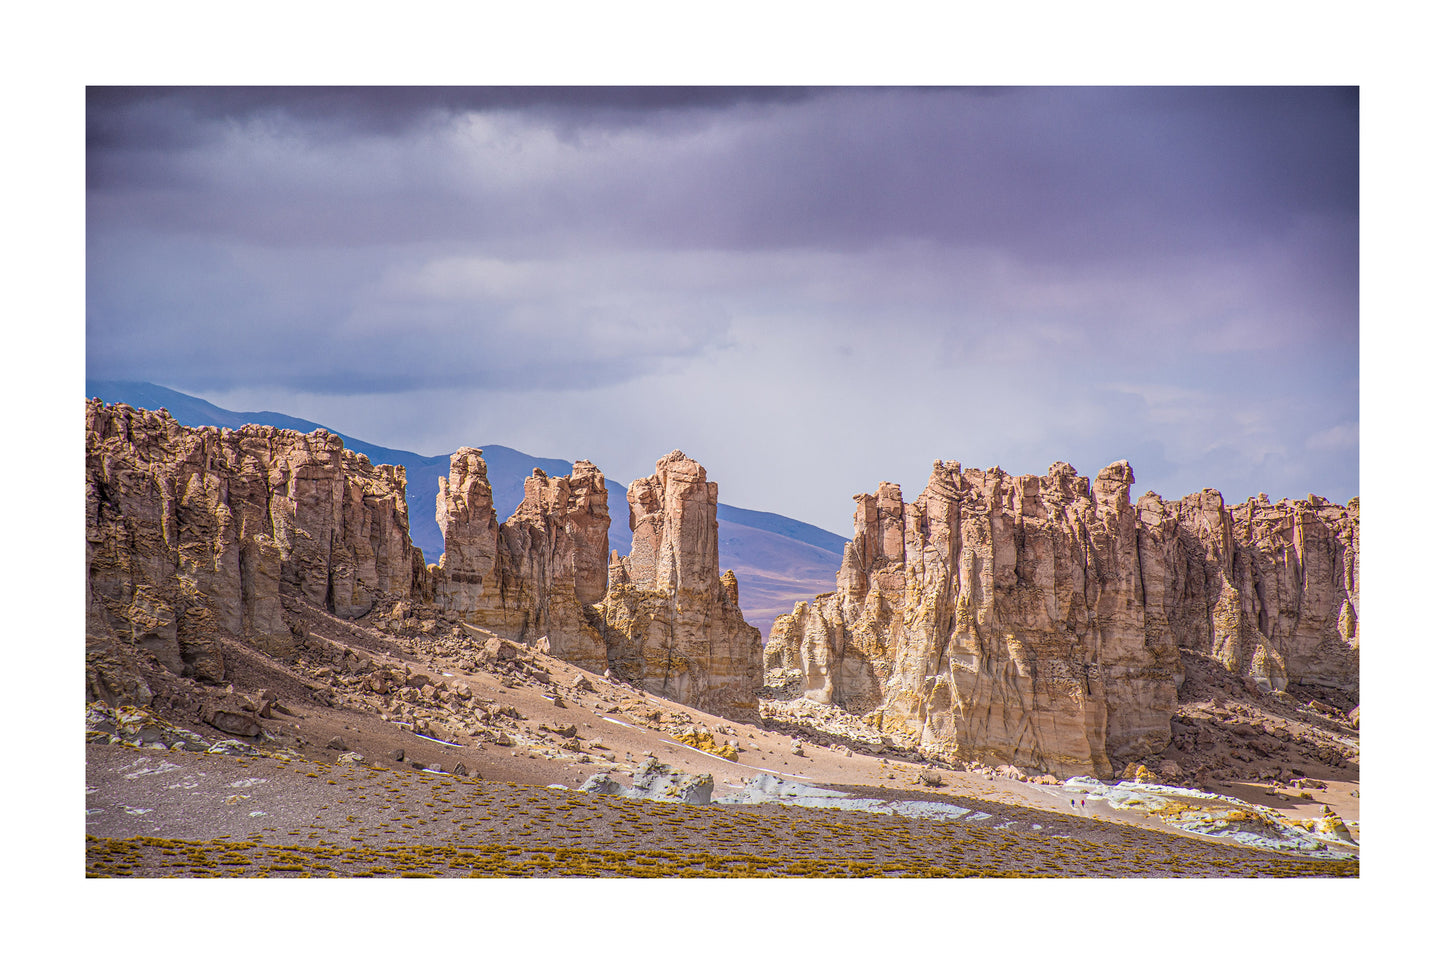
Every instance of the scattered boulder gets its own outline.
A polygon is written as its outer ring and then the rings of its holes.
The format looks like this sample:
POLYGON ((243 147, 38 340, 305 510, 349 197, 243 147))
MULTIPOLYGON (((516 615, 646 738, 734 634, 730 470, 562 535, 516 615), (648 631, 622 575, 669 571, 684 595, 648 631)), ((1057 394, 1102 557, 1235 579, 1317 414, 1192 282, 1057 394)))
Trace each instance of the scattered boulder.
POLYGON ((587 779, 580 788, 581 792, 592 794, 613 795, 623 795, 623 787, 606 772, 600 772, 587 779))
POLYGON ((678 741, 694 748, 733 762, 738 761, 738 750, 735 744, 729 743, 718 743, 713 735, 704 727, 690 727, 677 736, 678 741))
POLYGON ((253 714, 242 709, 234 703, 211 703, 204 706, 201 720, 223 732, 238 736, 250 738, 260 736, 263 731, 260 722, 253 714))
POLYGON ((1342 842, 1351 844, 1355 842, 1344 821, 1326 806, 1323 815, 1314 822, 1313 827, 1315 834, 1342 842))
POLYGON ((633 775, 633 786, 625 789, 607 773, 599 773, 588 779, 581 787, 583 792, 620 796, 625 798, 680 802, 697 805, 710 804, 715 782, 710 774, 690 774, 662 763, 649 755, 639 765, 633 775))

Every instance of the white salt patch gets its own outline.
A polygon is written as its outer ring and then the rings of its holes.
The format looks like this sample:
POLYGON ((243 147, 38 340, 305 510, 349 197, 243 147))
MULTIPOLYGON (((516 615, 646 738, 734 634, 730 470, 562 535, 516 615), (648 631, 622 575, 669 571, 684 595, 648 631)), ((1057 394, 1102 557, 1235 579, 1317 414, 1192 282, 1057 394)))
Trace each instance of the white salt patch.
MULTIPOLYGON (((146 767, 131 773, 125 773, 125 779, 136 779, 142 776, 152 775, 166 772, 171 770, 182 769, 179 765, 165 761, 161 761, 156 767, 146 767)), ((144 759, 137 762, 145 762, 144 759)))
POLYGON ((1284 821, 1270 809, 1249 804, 1239 799, 1189 788, 1125 781, 1112 786, 1090 777, 1072 777, 1062 785, 1066 791, 1084 792, 1087 799, 1107 803, 1111 808, 1157 815, 1171 828, 1202 836, 1225 839, 1254 848, 1278 851, 1317 853, 1322 856, 1349 858, 1353 853, 1342 853, 1328 848, 1323 839, 1284 821), (1199 801, 1184 813, 1164 813, 1180 800, 1199 801), (1250 818, 1247 822, 1225 818, 1230 812, 1242 812, 1250 818))
MULTIPOLYGON (((944 803, 910 800, 889 802, 877 799, 853 797, 844 792, 760 776, 738 792, 719 799, 715 803, 744 805, 770 803, 813 808, 836 809, 939 820, 959 819, 970 813, 968 809, 944 803)), ((992 819, 989 814, 975 814, 971 819, 992 819)))

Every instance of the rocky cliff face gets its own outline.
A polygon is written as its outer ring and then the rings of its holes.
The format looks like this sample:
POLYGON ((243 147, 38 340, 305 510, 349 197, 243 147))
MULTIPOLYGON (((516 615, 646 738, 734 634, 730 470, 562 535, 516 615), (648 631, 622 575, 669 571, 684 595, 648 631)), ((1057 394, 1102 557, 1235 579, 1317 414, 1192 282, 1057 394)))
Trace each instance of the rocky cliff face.
POLYGON ((611 585, 599 606, 610 662, 617 672, 653 693, 716 713, 749 712, 756 704, 756 692, 762 681, 761 634, 746 623, 738 605, 737 582, 731 570, 719 576, 717 529, 717 485, 708 481, 703 467, 676 450, 658 461, 654 475, 634 482, 628 492, 633 543, 630 556, 613 556, 610 562, 611 585))
POLYGON ((539 468, 526 482, 523 502, 506 524, 498 525, 481 450, 466 447, 453 456, 449 478, 440 480, 436 518, 443 532, 445 549, 439 565, 428 567, 432 597, 439 608, 515 641, 529 644, 546 636, 551 654, 598 673, 607 669, 607 650, 588 610, 605 594, 608 574, 608 528, 610 521, 604 477, 592 462, 576 461, 569 477, 548 478, 539 468))
POLYGON ((717 711, 749 712, 761 681, 761 635, 742 620, 733 573, 718 574, 717 493, 701 466, 676 452, 659 462, 657 475, 636 482, 629 492, 635 536, 632 556, 609 558, 607 490, 600 470, 581 460, 565 478, 534 471, 515 514, 499 525, 482 451, 465 447, 452 457, 449 476, 440 480, 436 505, 446 548, 438 565, 426 566, 408 536, 404 469, 376 465, 344 449, 339 436, 250 426, 237 430, 183 427, 166 415, 92 401, 87 408, 87 669, 90 698, 145 704, 150 697, 137 661, 137 646, 175 674, 222 681, 226 642, 246 642, 277 656, 290 656, 304 631, 288 620, 287 598, 294 595, 342 618, 360 618, 385 601, 389 612, 421 607, 426 625, 470 623, 518 643, 545 644, 550 654, 598 673, 612 668, 653 692, 717 711))
POLYGON ((1359 667, 1359 500, 1342 507, 1315 496, 1273 503, 1262 494, 1234 507, 1226 507, 1218 491, 1208 489, 1172 503, 1148 492, 1137 505, 1145 533, 1140 542, 1141 557, 1157 568, 1163 589, 1162 614, 1174 645, 1210 656, 1231 671, 1250 678, 1263 688, 1285 690, 1292 684, 1325 686, 1357 696, 1359 667))
POLYGON ((874 495, 856 495, 855 538, 846 548, 836 590, 776 621, 765 653, 768 670, 794 674, 810 699, 841 705, 869 718, 900 742, 946 758, 980 757, 1068 774, 1111 775, 1116 765, 1164 749, 1182 678, 1180 647, 1206 653, 1264 686, 1285 687, 1293 680, 1343 688, 1358 687, 1358 510, 1310 501, 1267 506, 1254 500, 1230 511, 1212 489, 1172 503, 1148 492, 1135 507, 1129 496, 1134 474, 1126 462, 1114 463, 1091 482, 1060 462, 1045 476, 1011 477, 996 468, 985 471, 936 462, 929 484, 913 504, 904 504, 897 486, 885 482, 874 495))
POLYGON ((86 467, 87 644, 90 688, 96 697, 136 695, 136 681, 125 679, 123 642, 151 652, 173 673, 217 681, 224 675, 223 642, 244 639, 274 654, 288 653, 294 641, 282 603, 283 592, 295 593, 343 617, 363 616, 380 598, 408 596, 423 564, 408 537, 404 469, 375 465, 343 448, 340 438, 325 432, 307 434, 251 425, 238 430, 184 428, 162 412, 149 412, 92 401, 87 404, 86 467))

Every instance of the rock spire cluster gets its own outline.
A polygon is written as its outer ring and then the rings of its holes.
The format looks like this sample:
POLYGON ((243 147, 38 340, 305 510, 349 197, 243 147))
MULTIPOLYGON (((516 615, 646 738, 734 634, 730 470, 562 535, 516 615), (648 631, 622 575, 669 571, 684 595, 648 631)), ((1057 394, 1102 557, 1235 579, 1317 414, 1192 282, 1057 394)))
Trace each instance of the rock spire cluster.
POLYGON ((658 461, 654 475, 634 481, 627 491, 633 540, 631 554, 610 559, 610 588, 600 606, 610 660, 620 673, 658 695, 720 714, 733 715, 752 711, 762 679, 762 644, 760 631, 746 623, 738 603, 738 583, 731 569, 719 575, 716 483, 708 482, 704 467, 676 450, 658 461))
POLYGON ((1066 774, 1112 775, 1115 765, 1165 748, 1182 676, 1180 649, 1200 651, 1265 688, 1283 689, 1293 682, 1358 690, 1358 502, 1336 507, 1316 497, 1272 504, 1263 496, 1229 509, 1213 489, 1171 503, 1149 491, 1135 506, 1129 497, 1134 473, 1126 461, 1109 465, 1091 482, 1065 463, 1054 463, 1046 476, 1010 476, 999 469, 963 469, 954 461, 935 463, 928 485, 912 504, 904 504, 897 484, 883 483, 875 494, 856 496, 855 537, 845 550, 836 590, 776 620, 765 654, 768 671, 800 679, 804 696, 867 716, 899 743, 950 759, 984 758, 1066 774))
POLYGON ((226 646, 244 644, 285 659, 307 638, 300 603, 345 619, 408 620, 465 636, 469 625, 704 710, 731 716, 755 713, 765 671, 817 702, 838 705, 870 721, 896 744, 949 760, 981 759, 1068 774, 1111 775, 1120 765, 1161 751, 1170 740, 1186 650, 1208 657, 1262 691, 1325 686, 1357 698, 1359 671, 1359 505, 1256 497, 1231 507, 1211 488, 1172 502, 1149 492, 1132 501, 1133 470, 1117 461, 1089 480, 1061 461, 1040 477, 936 462, 924 491, 909 504, 895 483, 855 498, 854 537, 845 550, 835 589, 777 619, 766 648, 739 608, 737 578, 718 569, 717 486, 697 462, 674 450, 628 488, 631 552, 611 551, 606 483, 596 465, 580 460, 564 478, 535 471, 514 514, 500 524, 482 451, 465 447, 454 455, 435 502, 446 549, 438 565, 427 566, 409 538, 404 469, 373 465, 325 430, 307 434, 254 425, 235 430, 183 427, 167 415, 93 401, 86 408, 87 687, 89 698, 143 704, 150 698, 137 662, 145 652, 172 673, 218 682, 226 678, 226 646))
POLYGON ((404 469, 377 465, 345 449, 337 436, 321 431, 306 434, 255 425, 236 430, 182 427, 164 411, 150 412, 93 400, 87 404, 86 481, 87 650, 91 691, 101 697, 134 689, 117 670, 127 659, 121 641, 151 652, 172 672, 218 682, 225 674, 223 642, 241 639, 273 655, 289 654, 295 642, 282 597, 291 593, 345 618, 362 616, 382 597, 409 596, 423 569, 422 556, 409 541, 404 469))
POLYGON ((472 624, 524 645, 545 645, 551 654, 598 673, 609 669, 649 691, 718 712, 750 713, 761 681, 761 635, 742 620, 733 573, 718 574, 716 488, 700 465, 675 451, 628 490, 635 546, 628 557, 609 552, 607 494, 603 475, 592 462, 576 461, 569 476, 553 478, 536 469, 514 514, 499 525, 482 451, 464 447, 453 456, 448 477, 439 480, 437 515, 446 547, 439 564, 427 567, 409 539, 404 469, 376 465, 344 448, 339 436, 249 425, 237 430, 183 427, 167 415, 93 400, 87 404, 87 668, 91 698, 147 702, 130 647, 151 651, 170 672, 218 682, 225 677, 224 646, 229 641, 249 643, 275 656, 288 656, 305 633, 285 605, 293 597, 345 619, 367 616, 381 603, 417 607, 452 625, 472 624))
POLYGON ((444 535, 444 552, 438 565, 427 567, 432 600, 442 611, 515 641, 530 644, 546 637, 551 654, 594 672, 606 671, 608 660, 602 638, 587 611, 606 593, 609 513, 604 476, 590 461, 575 462, 570 476, 550 478, 538 468, 525 483, 523 501, 508 521, 499 526, 482 451, 465 447, 452 456, 449 477, 438 480, 437 521, 444 535))

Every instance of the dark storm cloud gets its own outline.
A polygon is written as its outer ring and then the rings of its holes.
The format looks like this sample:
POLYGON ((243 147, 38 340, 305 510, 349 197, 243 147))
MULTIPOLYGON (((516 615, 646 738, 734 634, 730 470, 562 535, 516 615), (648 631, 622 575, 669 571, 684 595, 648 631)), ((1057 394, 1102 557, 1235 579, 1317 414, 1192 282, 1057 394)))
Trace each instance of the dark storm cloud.
POLYGON ((262 87, 92 87, 87 90, 88 124, 124 140, 124 131, 116 128, 114 116, 144 105, 161 105, 197 118, 219 119, 266 113, 291 116, 302 122, 335 122, 378 133, 399 134, 437 112, 525 110, 547 116, 572 116, 612 120, 647 112, 725 107, 741 103, 796 102, 812 96, 814 89, 803 87, 724 86, 718 87, 604 86, 377 87, 373 86, 320 87, 270 86, 262 87))
MULTIPOLYGON (((763 445, 784 414, 840 452, 859 434, 907 471, 940 456, 1037 472, 1060 456, 1091 472, 1116 458, 1140 455, 1170 498, 1226 477, 1332 478, 1347 499, 1358 435, 1358 92, 1338 89, 411 88, 100 89, 88 92, 87 372, 93 377, 144 378, 193 392, 272 387, 355 410, 364 395, 378 418, 434 427, 436 451, 475 437, 402 411, 418 393, 458 392, 565 456, 573 444, 613 436, 643 463, 705 428, 740 455, 767 448, 780 467, 797 456, 789 439, 763 445), (907 385, 917 418, 903 431, 885 401, 907 385), (647 410, 646 418, 601 422, 606 412, 647 410), (715 399, 725 399, 734 427, 718 425, 715 399), (667 404, 638 407, 644 390, 667 404)), ((861 489, 903 471, 862 467, 861 489)))
POLYGON ((225 125, 260 120, 308 138, 371 135, 398 137, 465 112, 525 112, 536 120, 566 130, 598 126, 627 126, 740 105, 799 102, 815 95, 813 89, 798 87, 513 87, 302 87, 272 86, 268 87, 89 87, 86 99, 87 152, 96 178, 105 178, 109 153, 129 149, 171 149, 191 147, 217 139, 225 125))
POLYGON ((790 244, 846 240, 866 244, 879 237, 921 237, 945 243, 1002 247, 1032 258, 1072 263, 1164 251, 1187 251, 1202 243, 1229 243, 1287 231, 1303 216, 1352 217, 1357 205, 1356 110, 1335 92, 1168 90, 1014 90, 991 100, 950 91, 918 93, 841 91, 790 122, 790 131, 755 153, 770 160, 749 183, 751 230, 740 231, 740 244, 773 238, 790 244))
POLYGON ((165 189, 120 213, 267 239, 395 241, 442 235, 474 241, 525 232, 632 242, 732 247, 863 246, 898 238, 985 245, 1060 263, 1189 251, 1200 243, 1227 244, 1290 231, 1302 217, 1346 218, 1357 208, 1357 105, 1352 94, 1329 90, 971 90, 667 88, 263 89, 91 91, 89 117, 91 187, 100 194, 169 183, 208 189, 199 208, 165 189), (544 129, 556 136, 559 123, 573 129, 576 140, 532 145, 540 163, 581 153, 597 161, 586 170, 489 184, 481 172, 440 163, 434 152, 496 151, 499 139, 544 129), (430 159, 391 146, 465 116, 507 119, 493 141, 434 141, 430 159), (260 140, 343 170, 336 184, 296 181, 251 152, 260 140), (357 179, 372 183, 372 196, 361 206, 350 191, 357 179))

